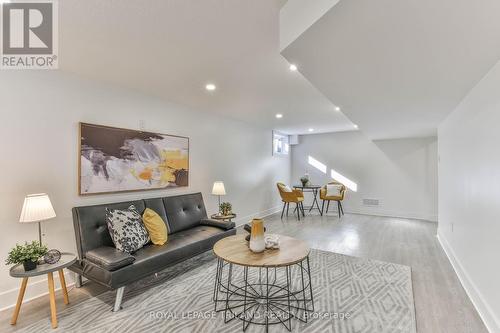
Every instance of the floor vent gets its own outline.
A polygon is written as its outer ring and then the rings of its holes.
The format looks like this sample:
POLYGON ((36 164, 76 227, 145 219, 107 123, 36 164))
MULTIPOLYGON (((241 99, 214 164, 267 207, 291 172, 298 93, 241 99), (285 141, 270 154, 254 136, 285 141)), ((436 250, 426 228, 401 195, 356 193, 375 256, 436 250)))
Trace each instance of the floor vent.
POLYGON ((379 206, 380 204, 380 200, 378 199, 369 199, 365 198, 364 200, 363 198, 363 205, 368 206, 379 206))

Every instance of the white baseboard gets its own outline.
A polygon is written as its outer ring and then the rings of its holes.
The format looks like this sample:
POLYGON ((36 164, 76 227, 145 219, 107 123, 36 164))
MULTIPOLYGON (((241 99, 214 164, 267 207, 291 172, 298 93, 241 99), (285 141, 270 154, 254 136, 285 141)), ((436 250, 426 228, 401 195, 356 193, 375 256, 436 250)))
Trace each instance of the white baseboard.
POLYGON ((346 213, 377 216, 386 217, 401 218, 421 220, 437 223, 438 221, 438 215, 429 215, 412 213, 402 212, 388 211, 374 210, 366 209, 368 210, 360 209, 348 210, 344 209, 346 213))
MULTIPOLYGON (((362 210, 363 209, 355 210, 348 210, 344 209, 346 213, 354 214, 367 215, 386 217, 400 218, 422 220, 437 223, 438 221, 438 215, 428 215, 409 213, 388 211, 384 211, 362 210)), ((252 218, 259 217, 265 217, 281 212, 282 207, 283 206, 279 205, 263 211, 238 218, 234 220, 236 226, 240 226, 251 221, 252 218)))
POLYGON ((245 224, 249 222, 254 218, 258 217, 261 218, 266 217, 272 215, 281 211, 282 207, 283 206, 279 205, 268 209, 263 211, 262 211, 242 217, 239 217, 236 219, 234 221, 237 227, 245 224))
MULTIPOLYGON (((35 281, 30 283, 30 280, 28 280, 28 284, 26 290, 23 302, 23 304, 31 301, 38 298, 42 297, 47 296, 47 303, 48 301, 48 282, 46 274, 43 279, 35 281)), ((13 308, 16 304, 19 291, 19 288, 16 288, 0 293, 0 311, 7 310, 13 308)), ((65 276, 66 284, 68 289, 74 286, 74 273, 65 270, 65 276)), ((54 277, 54 283, 56 287, 56 291, 61 290, 59 277, 56 271, 54 277)), ((18 279, 19 281, 19 287, 20 287, 22 279, 18 279)))
POLYGON ((461 263, 455 255, 453 250, 444 236, 438 232, 437 238, 449 260, 463 287, 484 323, 490 333, 495 333, 500 332, 500 321, 489 305, 485 300, 481 293, 466 271, 461 263))

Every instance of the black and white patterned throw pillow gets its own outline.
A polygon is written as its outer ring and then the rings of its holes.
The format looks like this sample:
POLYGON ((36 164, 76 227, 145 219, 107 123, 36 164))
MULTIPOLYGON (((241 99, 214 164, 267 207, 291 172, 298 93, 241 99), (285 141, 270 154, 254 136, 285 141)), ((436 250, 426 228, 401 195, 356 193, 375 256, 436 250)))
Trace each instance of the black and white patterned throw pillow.
POLYGON ((106 220, 109 232, 116 248, 121 251, 128 253, 132 253, 141 248, 150 241, 149 235, 142 221, 142 217, 133 204, 126 210, 110 209, 106 208, 106 220))

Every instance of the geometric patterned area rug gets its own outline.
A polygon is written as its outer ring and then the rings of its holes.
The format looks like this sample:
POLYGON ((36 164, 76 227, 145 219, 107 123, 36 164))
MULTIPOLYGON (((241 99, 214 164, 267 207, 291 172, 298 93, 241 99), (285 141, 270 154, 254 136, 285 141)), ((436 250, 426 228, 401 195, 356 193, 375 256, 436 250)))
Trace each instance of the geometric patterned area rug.
MULTIPOLYGON (((51 330, 49 319, 37 321, 20 331, 33 333, 46 332, 169 332, 181 333, 202 332, 242 332, 242 322, 236 319, 224 325, 223 312, 214 313, 213 292, 216 267, 216 259, 210 251, 167 269, 151 277, 126 287, 122 310, 116 313, 110 312, 116 293, 110 291, 66 309, 58 313, 59 329, 51 330)), ((315 309, 307 324, 292 320, 292 332, 385 333, 416 333, 415 311, 410 267, 311 249, 310 260, 315 309)), ((269 332, 289 332, 281 325, 270 326, 269 332)), ((264 327, 250 325, 246 332, 265 332, 264 327)))

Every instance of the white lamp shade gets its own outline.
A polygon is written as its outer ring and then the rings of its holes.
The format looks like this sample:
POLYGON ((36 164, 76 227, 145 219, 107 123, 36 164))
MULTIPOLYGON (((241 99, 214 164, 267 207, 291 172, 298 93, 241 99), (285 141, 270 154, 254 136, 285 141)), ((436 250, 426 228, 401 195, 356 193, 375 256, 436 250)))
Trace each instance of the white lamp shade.
POLYGON ((221 181, 216 181, 215 183, 214 181, 212 192, 213 195, 226 195, 225 186, 224 188, 224 183, 221 181))
POLYGON ((56 217, 56 214, 54 210, 48 195, 44 193, 40 194, 33 194, 26 196, 19 221, 22 222, 37 222, 50 219, 56 217))

